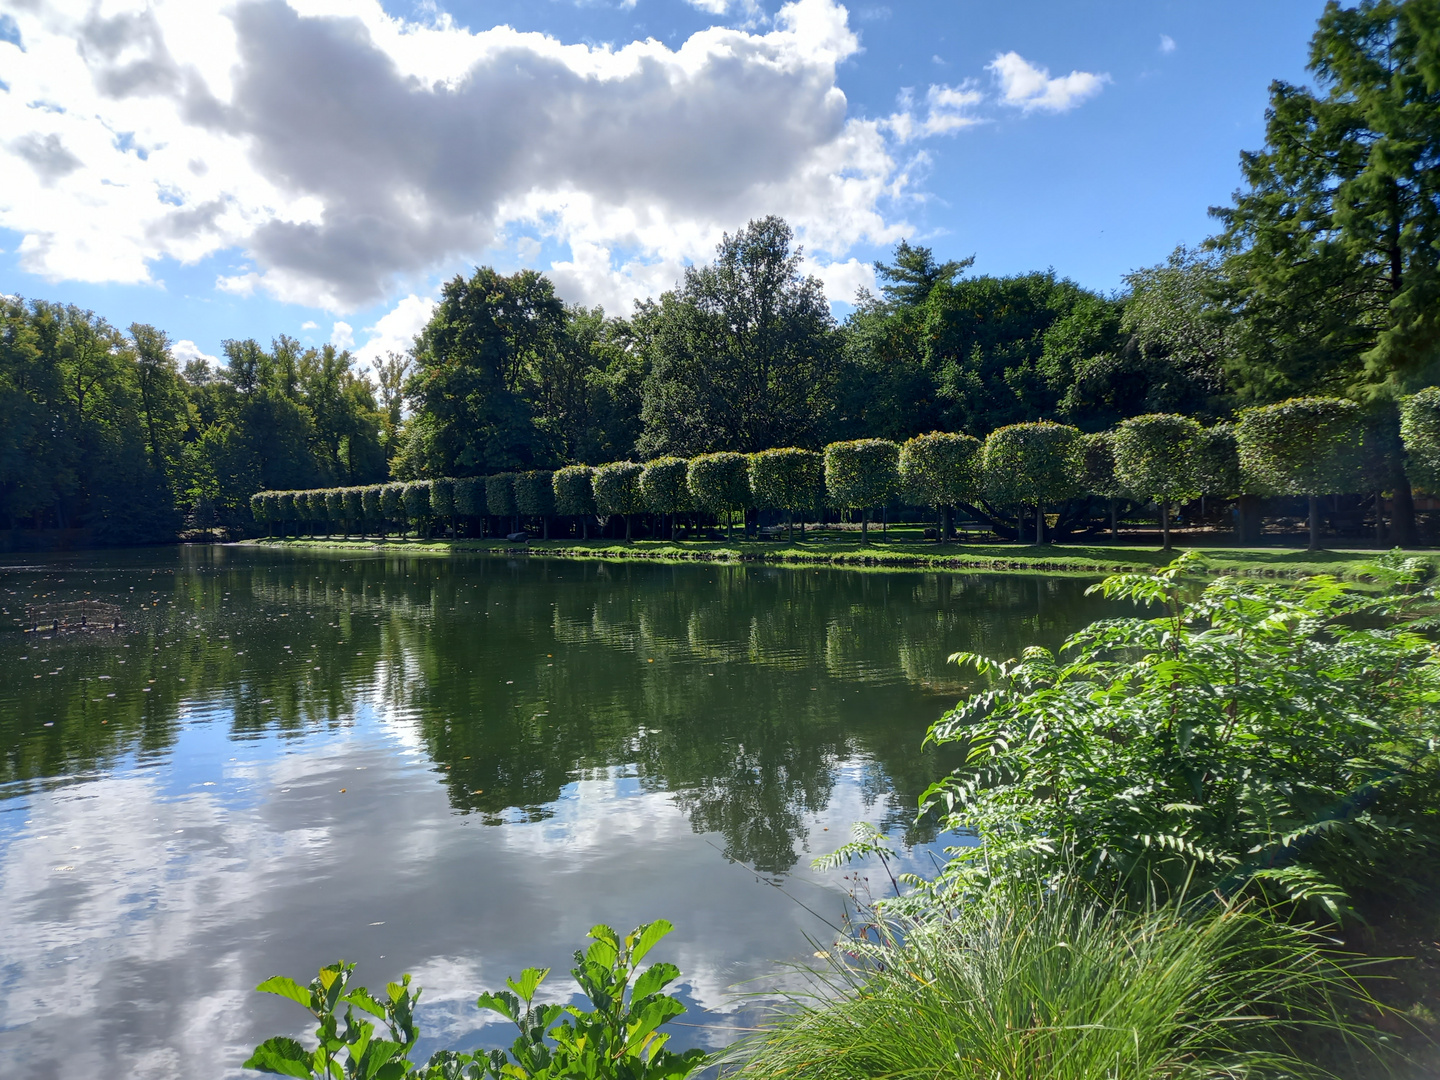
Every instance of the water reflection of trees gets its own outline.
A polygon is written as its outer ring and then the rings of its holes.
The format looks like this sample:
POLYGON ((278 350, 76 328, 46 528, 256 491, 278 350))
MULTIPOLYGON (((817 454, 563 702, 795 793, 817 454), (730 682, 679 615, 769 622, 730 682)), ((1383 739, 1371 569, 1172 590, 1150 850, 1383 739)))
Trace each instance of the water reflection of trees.
POLYGON ((491 821, 541 817, 580 772, 633 763, 647 788, 671 792, 696 829, 720 833, 728 854, 770 873, 793 867, 810 818, 828 807, 840 762, 865 762, 867 793, 894 792, 891 815, 899 825, 942 764, 919 751, 922 730, 963 688, 945 657, 959 648, 1009 655, 1032 641, 1053 642, 1100 610, 1076 581, 1055 579, 574 562, 317 557, 194 552, 181 573, 149 575, 144 618, 104 647, 92 639, 41 641, 53 669, 65 653, 65 676, 37 679, 30 663, 0 668, 0 779, 11 781, 63 776, 107 766, 123 753, 162 754, 173 744, 183 714, 230 713, 234 737, 291 736, 348 723, 362 704, 414 726, 455 807, 491 821))

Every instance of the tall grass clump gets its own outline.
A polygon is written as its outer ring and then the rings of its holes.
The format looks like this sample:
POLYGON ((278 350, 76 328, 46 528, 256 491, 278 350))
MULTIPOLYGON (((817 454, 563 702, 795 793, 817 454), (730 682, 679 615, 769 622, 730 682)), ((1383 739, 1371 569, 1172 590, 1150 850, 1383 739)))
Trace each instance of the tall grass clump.
POLYGON ((809 974, 809 991, 794 996, 774 1027, 731 1052, 743 1076, 766 1080, 939 1080, 1230 1080, 1328 1075, 1317 1065, 1316 1036, 1343 1045, 1352 1027, 1336 1002, 1362 993, 1345 966, 1324 954, 1315 936, 1244 904, 1201 907, 1156 904, 1137 911, 1114 906, 1073 887, 1052 891, 1032 886, 1002 890, 948 918, 886 926, 874 937, 827 951, 828 967, 809 974))

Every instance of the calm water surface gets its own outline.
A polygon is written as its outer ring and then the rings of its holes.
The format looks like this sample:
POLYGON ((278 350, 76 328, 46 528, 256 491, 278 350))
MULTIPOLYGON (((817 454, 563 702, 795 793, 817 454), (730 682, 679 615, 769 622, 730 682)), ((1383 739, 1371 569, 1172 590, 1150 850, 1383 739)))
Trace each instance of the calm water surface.
POLYGON ((422 1050, 510 1041, 473 1006, 473 997, 526 965, 551 966, 555 997, 569 994, 569 955, 596 921, 623 928, 663 915, 678 927, 657 955, 680 965, 689 1014, 676 1042, 718 1046, 747 1018, 733 998, 738 983, 769 976, 830 932, 814 913, 838 920, 851 880, 808 868, 861 818, 898 831, 918 869, 944 841, 910 825, 917 795, 945 764, 918 748, 924 731, 961 693, 960 672, 944 659, 960 648, 1010 656, 1114 610, 1071 579, 703 566, 604 565, 536 559, 323 556, 215 547, 103 554, 0 567, 0 1076, 228 1077, 262 1037, 304 1031, 299 1007, 250 992, 271 973, 306 978, 338 956, 359 962, 358 981, 373 986, 408 970, 424 988, 422 1050), (120 605, 127 625, 121 632, 22 633, 25 607, 88 598, 120 605))

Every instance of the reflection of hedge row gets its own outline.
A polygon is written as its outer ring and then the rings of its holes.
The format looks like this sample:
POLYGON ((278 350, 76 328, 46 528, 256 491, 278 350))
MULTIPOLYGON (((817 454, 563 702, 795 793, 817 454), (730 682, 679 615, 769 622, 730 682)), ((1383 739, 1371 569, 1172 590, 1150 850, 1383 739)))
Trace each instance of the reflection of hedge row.
POLYGON ((554 515, 579 520, 585 537, 596 515, 624 517, 628 539, 634 514, 656 514, 675 525, 676 515, 702 513, 730 523, 735 513, 761 508, 785 513, 788 522, 825 507, 859 513, 864 531, 872 510, 902 501, 943 513, 945 536, 952 533, 952 511, 959 507, 990 520, 1034 521, 1036 541, 1044 541, 1045 508, 1090 495, 1110 500, 1127 499, 1158 505, 1168 547, 1170 507, 1199 496, 1296 495, 1310 498, 1312 545, 1318 532, 1318 497, 1329 494, 1386 491, 1405 473, 1422 486, 1440 488, 1440 387, 1410 397, 1398 414, 1368 413, 1351 400, 1305 397, 1242 412, 1237 423, 1205 428, 1192 418, 1165 414, 1128 418, 1111 431, 1085 435, 1074 427, 1048 422, 1015 424, 995 430, 983 441, 966 434, 935 432, 898 444, 880 438, 833 443, 820 452, 788 447, 751 454, 725 453, 609 464, 317 491, 257 493, 251 503, 257 519, 280 529, 429 530, 459 517, 483 520, 503 531, 518 531, 522 519, 539 522, 546 535, 554 515))

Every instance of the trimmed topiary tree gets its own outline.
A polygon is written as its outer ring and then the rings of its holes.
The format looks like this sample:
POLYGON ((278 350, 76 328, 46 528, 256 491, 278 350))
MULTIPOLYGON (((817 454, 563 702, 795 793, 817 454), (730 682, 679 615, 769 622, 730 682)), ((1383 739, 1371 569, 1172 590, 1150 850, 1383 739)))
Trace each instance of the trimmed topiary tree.
POLYGON ((399 522, 402 526, 402 536, 404 531, 404 483, 388 483, 381 486, 380 498, 382 519, 389 522, 399 522))
POLYGON ((364 517, 363 502, 363 488, 351 486, 342 490, 343 514, 346 523, 346 531, 357 531, 363 535, 363 521, 364 517))
POLYGON ((1198 496, 1201 492, 1195 477, 1195 457, 1197 441, 1205 429, 1193 418, 1172 414, 1150 414, 1126 419, 1117 426, 1114 433, 1115 473, 1120 485, 1141 499, 1158 503, 1161 511, 1163 551, 1171 551, 1170 506, 1198 496))
POLYGON ((417 532, 421 532, 425 537, 429 538, 429 521, 431 512, 430 497, 430 483, 427 479, 408 482, 404 486, 403 498, 405 517, 414 524, 417 532))
POLYGON ((1431 494, 1440 493, 1440 387, 1428 387, 1403 400, 1400 412, 1400 433, 1406 456, 1405 471, 1413 483, 1431 494))
POLYGON ((626 461, 605 464, 595 470, 592 480, 595 503, 599 513, 603 515, 623 515, 626 523, 626 541, 630 542, 632 538, 632 516, 645 510, 645 503, 640 486, 640 478, 644 467, 640 464, 626 461))
POLYGON ((367 523, 373 524, 376 534, 383 537, 384 533, 382 497, 383 485, 368 485, 361 489, 361 500, 363 515, 367 523))
MULTIPOLYGON (((767 450, 749 456, 749 484, 755 505, 785 511, 787 518, 787 526, 793 540, 793 525, 795 513, 814 509, 822 505, 825 497, 823 456, 818 452, 792 447, 767 450)), ((803 518, 801 528, 802 540, 804 535, 803 518)))
POLYGON ((514 496, 514 473, 501 473, 485 477, 485 497, 487 514, 501 519, 510 518, 514 527, 511 531, 518 531, 518 510, 514 496))
POLYGON ((974 502, 981 495, 981 442, 975 437, 961 433, 934 432, 912 438, 901 446, 898 466, 901 489, 907 500, 934 508, 944 513, 940 541, 949 540, 953 534, 953 512, 956 505, 974 502))
POLYGON ((1248 524, 1255 515, 1257 501, 1254 495, 1243 490, 1234 423, 1222 422, 1203 429, 1196 439, 1194 457, 1194 475, 1197 490, 1204 496, 1220 498, 1238 497, 1235 513, 1235 540, 1243 543, 1247 534, 1248 524))
POLYGON ((1118 539, 1118 502, 1127 494, 1115 476, 1114 433, 1109 430, 1081 435, 1076 441, 1074 449, 1074 467, 1077 483, 1085 492, 1107 499, 1112 542, 1118 539))
POLYGON ((982 479, 987 498, 1000 505, 1014 508, 1023 525, 1024 511, 1033 507, 1036 515, 1036 544, 1045 543, 1044 506, 1071 498, 1084 492, 1074 462, 1075 447, 1082 434, 1076 428, 1051 422, 1034 422, 1010 425, 993 431, 986 439, 982 453, 982 479))
POLYGON ((753 498, 749 483, 749 464, 744 454, 731 452, 718 452, 700 455, 690 460, 687 467, 687 486, 696 507, 714 515, 726 514, 727 538, 733 539, 733 512, 751 507, 753 498))
POLYGON ((1243 483, 1265 493, 1308 496, 1309 508, 1309 550, 1319 549, 1319 499, 1322 495, 1354 491, 1360 484, 1364 445, 1364 415, 1359 405, 1346 399, 1313 397, 1292 399, 1273 405, 1242 410, 1236 434, 1243 483))
POLYGON ((483 536, 486 510, 485 499, 485 480, 481 477, 456 478, 454 484, 455 513, 481 523, 481 531, 483 536))
POLYGON ((326 516, 326 511, 323 491, 307 490, 297 495, 297 505, 303 505, 303 518, 307 526, 307 530, 313 537, 317 532, 317 526, 325 522, 326 516))
POLYGON ((268 524, 271 520, 269 496, 269 492, 256 492, 250 497, 249 504, 252 517, 256 523, 267 526, 267 532, 274 532, 268 528, 268 524))
POLYGON ((862 543, 867 542, 869 513, 872 507, 885 505, 899 493, 899 446, 892 441, 880 439, 862 439, 829 444, 824 450, 824 470, 826 490, 832 505, 842 509, 859 509, 862 514, 862 543))
POLYGON ((332 525, 330 532, 334 532, 333 526, 340 525, 343 533, 348 537, 348 529, 344 527, 346 519, 343 488, 326 489, 324 495, 327 519, 332 525))
POLYGON ((450 478, 436 478, 431 481, 430 500, 432 514, 437 518, 450 523, 453 531, 455 509, 455 481, 450 478))
POLYGON ((553 487, 553 472, 546 470, 533 470, 516 474, 513 484, 514 494, 518 512, 523 515, 540 518, 542 523, 542 537, 547 540, 549 518, 556 512, 553 487))
POLYGON ((552 488, 557 512, 563 515, 579 518, 582 528, 582 540, 588 540, 588 526, 597 511, 593 488, 593 468, 586 465, 570 465, 557 470, 552 477, 552 488))
POLYGON ((647 507, 651 512, 669 517, 669 536, 673 541, 675 533, 674 515, 692 510, 694 504, 689 492, 687 480, 689 462, 677 457, 661 457, 646 463, 640 475, 640 491, 647 507))

